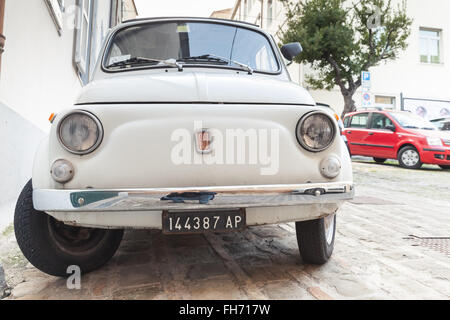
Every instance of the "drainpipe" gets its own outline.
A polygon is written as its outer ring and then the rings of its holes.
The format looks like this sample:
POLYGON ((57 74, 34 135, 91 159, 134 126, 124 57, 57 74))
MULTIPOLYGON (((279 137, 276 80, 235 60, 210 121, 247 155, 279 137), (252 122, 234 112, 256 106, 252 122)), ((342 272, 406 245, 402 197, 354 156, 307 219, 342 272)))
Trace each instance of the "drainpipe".
POLYGON ((0 73, 1 71, 1 61, 2 53, 4 52, 5 42, 6 39, 4 35, 3 34, 4 16, 5 6, 5 0, 0 0, 0 73))
POLYGON ((261 29, 263 29, 264 13, 264 0, 260 0, 261 4, 261 11, 260 15, 261 19, 261 23, 260 25, 261 29))
POLYGON ((241 0, 237 0, 232 12, 230 19, 233 20, 235 20, 236 14, 241 5, 241 0))

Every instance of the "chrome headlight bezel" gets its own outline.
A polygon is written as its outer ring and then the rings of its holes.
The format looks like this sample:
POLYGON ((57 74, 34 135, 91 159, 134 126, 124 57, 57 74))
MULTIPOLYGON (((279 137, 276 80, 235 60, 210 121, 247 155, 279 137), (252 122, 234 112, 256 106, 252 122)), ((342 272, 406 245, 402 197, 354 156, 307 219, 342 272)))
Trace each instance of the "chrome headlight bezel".
POLYGON ((74 110, 63 117, 59 122, 57 128, 57 132, 56 130, 58 140, 61 146, 67 151, 73 154, 80 155, 85 155, 91 153, 97 149, 103 141, 103 137, 104 133, 103 127, 99 119, 93 114, 87 111, 81 110, 74 110), (83 115, 88 117, 96 124, 98 132, 97 138, 95 143, 89 148, 85 150, 74 150, 69 147, 65 143, 62 138, 62 126, 67 119, 68 118, 77 114, 79 115, 83 115))
POLYGON ((328 149, 334 142, 336 138, 336 134, 338 131, 335 122, 329 115, 324 112, 318 111, 313 111, 304 115, 299 121, 296 127, 296 137, 298 142, 302 147, 308 151, 316 153, 324 151, 328 149), (323 116, 329 120, 330 126, 330 127, 332 131, 331 135, 332 137, 328 144, 320 148, 315 149, 307 145, 305 141, 303 139, 301 135, 301 129, 307 119, 315 115, 319 115, 323 116))

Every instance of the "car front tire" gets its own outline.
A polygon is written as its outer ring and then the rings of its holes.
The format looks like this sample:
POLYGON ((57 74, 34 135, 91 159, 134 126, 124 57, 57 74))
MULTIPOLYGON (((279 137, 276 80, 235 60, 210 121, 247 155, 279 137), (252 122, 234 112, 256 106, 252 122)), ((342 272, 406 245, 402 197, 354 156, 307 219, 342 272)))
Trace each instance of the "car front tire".
POLYGON ((14 221, 14 225, 17 242, 22 252, 30 263, 43 272, 53 276, 64 277, 70 276, 67 272, 69 266, 78 266, 83 274, 96 270, 108 262, 116 252, 121 242, 123 235, 123 230, 107 230, 66 226, 46 213, 34 210, 32 196, 32 184, 31 179, 20 194, 16 207, 14 221))
POLYGON ((406 146, 401 149, 398 154, 398 160, 401 167, 409 169, 417 169, 421 168, 423 164, 420 159, 420 155, 416 148, 412 146, 406 146))
POLYGON ((296 223, 296 233, 299 250, 304 262, 311 264, 321 265, 327 262, 333 253, 336 228, 336 214, 317 220, 305 221, 296 223))

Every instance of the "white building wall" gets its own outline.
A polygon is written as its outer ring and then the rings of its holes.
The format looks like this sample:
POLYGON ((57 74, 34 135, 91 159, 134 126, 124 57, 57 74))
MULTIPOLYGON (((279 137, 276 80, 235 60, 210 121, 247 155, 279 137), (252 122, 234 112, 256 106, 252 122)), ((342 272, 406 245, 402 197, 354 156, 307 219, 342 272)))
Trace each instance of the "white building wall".
POLYGON ((31 177, 33 158, 38 145, 45 135, 44 132, 0 102, 0 201, 0 232, 12 220, 14 204, 18 195, 23 187, 31 177))
MULTIPOLYGON (((7 38, 2 60, 2 66, 0 84, 0 101, 42 130, 47 132, 50 128, 48 120, 50 114, 72 105, 81 86, 76 70, 73 65, 74 29, 67 26, 66 22, 61 37, 58 33, 47 6, 43 0, 15 0, 6 2, 4 32, 7 38)), ((65 6, 69 6, 75 0, 68 0, 65 6)))
MULTIPOLYGON (((44 0, 6 0, 4 30, 7 40, 2 60, 0 79, 0 230, 12 221, 13 210, 16 199, 24 185, 31 177, 33 158, 38 145, 50 128, 49 118, 50 114, 72 106, 82 86, 74 60, 74 50, 76 43, 75 17, 77 13, 76 0, 64 0, 65 8, 63 28, 60 35, 44 0)), ((111 0, 93 0, 94 15, 92 28, 90 52, 92 69, 99 55, 101 47, 111 25, 111 0)), ((113 25, 117 22, 114 16, 113 25)))
MULTIPOLYGON (((397 110, 401 108, 400 93, 407 97, 441 100, 450 100, 450 92, 448 82, 450 74, 450 20, 448 16, 450 9, 450 0, 407 0, 407 15, 413 19, 412 32, 408 40, 409 46, 405 52, 401 53, 400 58, 394 61, 382 62, 379 66, 371 68, 372 76, 372 92, 373 100, 376 95, 395 97, 397 110), (419 31, 421 27, 442 30, 441 37, 441 51, 442 63, 437 65, 420 63, 419 31)), ((338 87, 330 91, 322 90, 310 90, 305 80, 307 75, 311 73, 311 68, 307 65, 300 65, 294 64, 289 67, 289 71, 293 80, 308 89, 315 101, 330 104, 339 114, 343 110, 344 102, 338 87)), ((279 41, 280 29, 285 29, 285 10, 282 3, 278 0, 274 0, 275 12, 272 24, 263 19, 263 28, 271 33, 279 41)), ((244 17, 242 7, 233 19, 255 23, 254 19, 256 12, 251 11, 248 17, 244 17)), ((362 95, 361 89, 353 96, 357 106, 361 106, 362 95)), ((267 10, 267 0, 263 0, 264 9, 267 10)), ((394 7, 402 0, 393 0, 394 7)), ((260 8, 259 0, 256 6, 260 8)), ((243 5, 244 0, 240 3, 243 5)))

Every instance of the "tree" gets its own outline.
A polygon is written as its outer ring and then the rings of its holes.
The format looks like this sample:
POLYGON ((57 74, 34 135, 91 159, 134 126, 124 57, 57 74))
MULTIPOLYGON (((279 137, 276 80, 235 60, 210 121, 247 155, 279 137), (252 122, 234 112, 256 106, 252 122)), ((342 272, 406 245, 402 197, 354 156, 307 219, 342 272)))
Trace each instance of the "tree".
POLYGON ((342 94, 345 104, 343 115, 356 110, 355 102, 353 96, 362 83, 361 78, 361 73, 385 60, 395 60, 401 51, 406 49, 412 21, 406 14, 406 5, 405 1, 393 8, 390 0, 298 0, 294 2, 290 0, 281 0, 287 9, 287 29, 281 33, 282 43, 295 42, 301 42, 304 52, 293 60, 298 63, 309 63, 314 70, 313 75, 308 75, 306 81, 314 89, 324 89, 331 90, 334 86, 338 86, 342 94))

